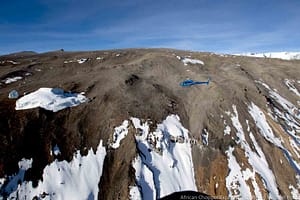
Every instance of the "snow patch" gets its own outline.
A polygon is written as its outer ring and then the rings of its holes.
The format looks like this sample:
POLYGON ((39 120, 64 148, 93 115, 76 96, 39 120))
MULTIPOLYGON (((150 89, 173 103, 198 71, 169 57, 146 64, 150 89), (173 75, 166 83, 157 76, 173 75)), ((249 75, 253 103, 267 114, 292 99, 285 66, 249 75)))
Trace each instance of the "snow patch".
POLYGON ((12 63, 14 65, 20 64, 20 62, 12 61, 6 61, 12 63))
POLYGON ((215 185, 216 190, 218 188, 219 184, 217 182, 215 185))
POLYGON ((16 108, 14 109, 19 110, 30 109, 39 107, 55 112, 59 111, 68 107, 78 106, 80 104, 88 101, 88 100, 84 95, 75 93, 69 93, 71 92, 65 93, 62 89, 54 88, 41 88, 36 91, 22 97, 16 101, 16 108))
POLYGON ((32 167, 32 161, 33 161, 31 157, 31 159, 27 159, 23 158, 22 160, 18 162, 19 169, 25 170, 25 171, 32 167))
POLYGON ((227 116, 231 116, 231 112, 229 111, 225 111, 225 113, 227 116))
POLYGON ((70 61, 64 61, 65 64, 71 63, 75 61, 72 60, 68 60, 70 61))
POLYGON ((241 168, 233 154, 234 149, 235 148, 231 147, 225 152, 228 158, 228 166, 230 170, 228 175, 226 178, 226 187, 228 190, 230 199, 251 199, 251 192, 243 176, 243 173, 241 172, 241 168))
POLYGON ((266 88, 266 89, 271 90, 272 90, 267 84, 260 80, 255 80, 255 82, 260 84, 266 88))
POLYGON ((88 61, 88 59, 86 58, 82 58, 76 61, 80 64, 82 64, 88 61))
POLYGON ((86 156, 81 156, 79 150, 75 153, 71 162, 63 161, 55 161, 49 165, 44 168, 42 180, 38 181, 38 186, 34 188, 31 181, 28 182, 26 181, 19 185, 16 191, 10 194, 9 198, 12 199, 33 199, 35 196, 39 198, 45 197, 44 199, 50 200, 51 199, 71 199, 75 200, 88 199, 97 199, 99 190, 98 186, 102 173, 102 169, 104 160, 106 153, 105 146, 104 148, 101 140, 96 152, 95 154, 91 148, 86 156))
POLYGON ((293 199, 300 199, 300 193, 298 188, 297 190, 294 186, 290 185, 289 186, 290 191, 291 189, 291 194, 293 199))
POLYGON ((199 64, 204 65, 204 62, 200 60, 188 58, 184 58, 180 60, 185 64, 183 65, 188 65, 189 63, 192 64, 199 64))
POLYGON ((300 96, 300 94, 296 87, 294 86, 293 82, 294 82, 296 81, 291 81, 287 79, 284 80, 285 85, 289 88, 289 90, 296 94, 299 98, 300 96))
POLYGON ((0 61, 0 64, 10 63, 14 65, 20 64, 20 62, 18 62, 10 60, 3 60, 5 61, 0 61))
POLYGON ((19 76, 11 78, 6 78, 4 82, 6 83, 4 84, 10 84, 14 82, 18 82, 16 81, 23 79, 23 77, 19 76))
POLYGON ((138 187, 136 186, 130 186, 129 188, 130 190, 129 195, 130 195, 129 199, 132 200, 141 200, 142 198, 138 187))
POLYGON ((224 135, 230 135, 231 131, 231 129, 229 125, 226 125, 225 129, 224 130, 224 135))
POLYGON ((250 178, 253 188, 254 186, 254 190, 255 198, 258 199, 263 199, 263 197, 260 190, 259 186, 256 181, 255 178, 255 171, 251 171, 248 167, 244 172, 243 170, 243 174, 246 180, 249 180, 250 178))
POLYGON ((300 175, 296 175, 296 183, 297 183, 296 187, 295 187, 291 185, 289 185, 289 189, 291 190, 291 194, 293 199, 300 199, 300 191, 299 193, 300 189, 300 175))
POLYGON ((117 149, 120 145, 121 140, 125 138, 128 133, 128 127, 129 123, 128 120, 125 120, 120 126, 115 128, 114 131, 115 129, 113 136, 113 143, 111 145, 112 148, 117 149))
POLYGON ((57 155, 61 154, 60 150, 57 144, 53 147, 53 153, 55 156, 59 156, 57 155))
MULTIPOLYGON (((19 172, 15 175, 8 177, 8 182, 9 183, 5 184, 4 188, 1 188, 1 189, 4 193, 5 194, 9 194, 16 191, 18 188, 18 186, 19 182, 23 182, 24 180, 25 173, 28 169, 32 167, 32 163, 33 161, 31 157, 31 159, 27 159, 23 158, 22 160, 18 162, 19 170, 19 172)), ((3 184, 5 179, 3 179, 3 184)))

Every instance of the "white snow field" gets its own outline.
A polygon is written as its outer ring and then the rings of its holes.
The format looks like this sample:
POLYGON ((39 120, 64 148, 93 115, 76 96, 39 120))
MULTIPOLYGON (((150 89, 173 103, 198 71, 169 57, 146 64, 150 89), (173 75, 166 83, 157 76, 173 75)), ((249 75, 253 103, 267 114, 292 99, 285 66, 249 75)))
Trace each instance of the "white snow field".
POLYGON ((134 126, 139 132, 135 137, 136 139, 138 149, 140 153, 133 162, 133 167, 135 168, 136 182, 140 189, 141 195, 145 199, 155 199, 163 197, 174 192, 188 190, 197 191, 194 175, 194 169, 192 160, 191 147, 187 129, 183 127, 178 116, 176 115, 169 115, 162 123, 157 125, 157 129, 153 132, 150 132, 149 125, 147 122, 142 123, 140 119, 135 118, 131 118, 134 126))
POLYGON ((55 112, 59 111, 68 107, 78 106, 78 105, 87 101, 88 101, 88 98, 81 94, 65 92, 61 89, 57 88, 41 88, 36 91, 26 95, 22 97, 16 101, 16 108, 14 109, 19 110, 30 109, 39 107, 55 112))
POLYGON ((233 55, 240 56, 256 57, 261 58, 276 58, 286 60, 296 60, 300 59, 300 52, 271 52, 267 53, 245 53, 235 54, 233 55))
MULTIPOLYGON (((231 116, 232 125, 234 126, 237 138, 237 142, 245 152, 245 156, 247 159, 252 169, 248 168, 242 171, 242 166, 237 161, 233 154, 234 148, 230 147, 226 153, 228 157, 228 165, 230 172, 226 179, 226 185, 229 192, 229 197, 233 199, 237 198, 246 199, 251 197, 250 188, 246 182, 246 181, 250 180, 254 188, 254 194, 257 199, 263 199, 262 194, 260 189, 256 180, 256 175, 258 175, 263 179, 265 188, 269 193, 269 197, 273 199, 279 199, 280 195, 277 187, 276 180, 270 168, 266 158, 261 148, 258 144, 254 136, 249 127, 248 120, 246 120, 247 128, 245 132, 239 120, 239 117, 237 109, 235 105, 233 105, 233 114, 229 115, 231 116), (246 139, 246 133, 250 137, 251 141, 254 146, 255 150, 253 150, 246 139)), ((269 126, 266 121, 264 116, 257 110, 258 108, 253 103, 249 109, 251 114, 256 121, 257 127, 259 127, 264 137, 271 141, 273 143, 280 145, 280 140, 274 136, 269 126), (252 107, 255 107, 254 111, 252 107), (270 138, 271 136, 272 140, 270 138)))
POLYGON ((98 185, 102 174, 102 170, 106 153, 105 146, 104 148, 101 140, 96 152, 95 154, 91 148, 86 156, 81 156, 79 150, 74 154, 73 158, 70 162, 64 161, 58 161, 56 160, 52 163, 44 168, 42 180, 39 181, 37 187, 33 187, 31 181, 25 181, 20 184, 14 182, 16 190, 9 195, 9 199, 33 199, 34 197, 38 197, 38 199, 51 200, 63 200, 67 199, 78 200, 86 199, 91 200, 98 199, 98 191, 99 193, 98 185))

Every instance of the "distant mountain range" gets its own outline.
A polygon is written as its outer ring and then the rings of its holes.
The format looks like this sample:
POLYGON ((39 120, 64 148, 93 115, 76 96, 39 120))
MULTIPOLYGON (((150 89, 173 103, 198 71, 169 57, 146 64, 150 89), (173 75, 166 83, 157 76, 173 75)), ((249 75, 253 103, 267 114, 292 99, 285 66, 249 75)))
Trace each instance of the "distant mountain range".
POLYGON ((255 57, 266 58, 275 58, 287 60, 295 60, 300 59, 300 52, 270 52, 266 53, 246 53, 236 54, 234 55, 245 56, 255 57))

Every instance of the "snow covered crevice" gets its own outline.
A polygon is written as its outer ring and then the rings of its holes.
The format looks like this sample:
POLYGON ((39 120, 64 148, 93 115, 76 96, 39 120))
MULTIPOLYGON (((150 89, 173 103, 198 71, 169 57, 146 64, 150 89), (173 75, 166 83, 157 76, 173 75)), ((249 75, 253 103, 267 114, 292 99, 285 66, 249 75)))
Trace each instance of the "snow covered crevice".
MULTIPOLYGON (((290 153, 290 149, 286 148, 284 143, 278 138, 275 137, 271 128, 268 124, 265 117, 264 113, 261 111, 259 107, 257 107, 254 103, 250 103, 252 104, 247 108, 249 108, 249 112, 256 124, 259 130, 259 133, 268 141, 272 143, 282 151, 286 157, 291 166, 292 166, 297 174, 300 174, 300 166, 298 162, 293 157, 291 151, 290 153)), ((293 148, 292 149, 293 151, 297 151, 297 149, 293 148)))
POLYGON ((64 161, 55 161, 44 168, 43 173, 42 180, 39 181, 37 187, 33 187, 31 181, 25 181, 18 185, 16 190, 9 195, 9 199, 32 199, 36 197, 49 200, 52 199, 71 199, 75 200, 88 199, 97 199, 99 190, 98 185, 102 174, 102 170, 106 153, 105 146, 104 148, 102 144, 102 140, 98 146, 95 154, 91 148, 86 156, 81 156, 79 150, 74 154, 73 158, 70 162, 64 161))
MULTIPOLYGON (((276 107, 276 109, 284 110, 290 115, 287 117, 291 118, 295 118, 300 120, 300 110, 295 105, 285 98, 278 94, 277 90, 273 89, 265 83, 262 81, 255 81, 255 82, 260 84, 265 87, 268 90, 270 97, 282 108, 276 107)), ((293 86, 289 81, 285 81, 285 84, 290 88, 288 89, 295 91, 293 92, 297 92, 293 86)))
POLYGON ((291 118, 295 117, 295 118, 300 120, 300 112, 298 108, 292 103, 274 91, 269 91, 270 93, 271 98, 275 100, 287 113, 288 111, 289 116, 287 116, 291 118))
POLYGON ((179 117, 176 115, 169 115, 162 123, 157 125, 157 129, 153 132, 150 132, 149 126, 147 122, 143 123, 137 118, 131 118, 133 125, 138 131, 135 137, 139 153, 133 164, 136 171, 136 180, 137 184, 141 189, 142 196, 146 199, 154 199, 162 197, 177 191, 190 190, 197 191, 194 175, 194 169, 192 160, 190 140, 188 134, 188 130, 181 125, 179 117))
MULTIPOLYGON (((273 90, 266 84, 261 81, 256 81, 265 87, 268 91, 273 102, 270 103, 269 108, 269 114, 275 122, 279 123, 284 131, 290 136, 291 143, 295 143, 299 148, 300 144, 300 110, 292 103, 280 95, 274 90, 273 90)), ((297 151, 297 149, 293 148, 293 151, 297 151)), ((286 82, 286 84, 290 85, 289 82, 286 82)), ((300 153, 299 150, 298 153, 300 153)))
POLYGON ((296 82, 293 80, 285 79, 284 81, 285 85, 289 88, 288 89, 299 97, 300 97, 300 93, 297 88, 296 88, 294 84, 296 82))
POLYGON ((41 88, 36 91, 26 95, 22 97, 16 101, 16 110, 20 110, 29 109, 40 107, 44 109, 49 110, 55 112, 59 111, 68 107, 78 106, 80 104, 88 101, 88 98, 81 94, 66 92, 65 93, 62 89, 56 88, 41 88))
POLYGON ((235 105, 233 105, 233 114, 231 114, 231 120, 233 125, 235 129, 236 135, 238 139, 236 141, 245 152, 245 157, 250 165, 252 169, 246 168, 244 171, 236 160, 233 154, 234 148, 230 147, 226 153, 228 157, 228 161, 230 172, 226 180, 226 185, 231 198, 241 198, 243 199, 251 197, 251 193, 249 194, 250 189, 245 181, 251 180, 252 185, 254 189, 254 194, 257 199, 262 199, 262 194, 257 182, 256 181, 256 175, 258 175, 263 179, 265 184, 265 188, 269 191, 269 197, 273 199, 277 199, 281 197, 280 196, 277 186, 276 180, 274 175, 270 168, 266 158, 262 150, 258 144, 253 134, 250 129, 249 124, 247 119, 246 122, 247 126, 247 131, 245 132, 239 120, 239 117, 237 109, 235 105), (253 150, 246 139, 246 135, 247 133, 255 149, 253 150))
POLYGON ((275 144, 274 145, 279 147, 282 146, 282 140, 274 135, 272 129, 267 122, 266 118, 264 114, 260 109, 258 106, 256 106, 252 101, 251 105, 248 106, 249 112, 253 119, 257 127, 259 128, 260 132, 265 139, 271 143, 275 144))

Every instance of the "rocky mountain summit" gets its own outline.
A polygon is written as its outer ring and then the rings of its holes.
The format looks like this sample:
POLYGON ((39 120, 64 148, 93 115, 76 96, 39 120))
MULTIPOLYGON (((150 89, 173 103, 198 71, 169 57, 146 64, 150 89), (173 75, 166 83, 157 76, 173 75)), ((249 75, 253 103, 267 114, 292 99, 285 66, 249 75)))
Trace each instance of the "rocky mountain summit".
POLYGON ((300 199, 300 61, 279 59, 268 56, 250 57, 244 56, 184 51, 169 49, 124 49, 105 51, 75 52, 58 51, 39 54, 35 53, 12 54, 0 57, 0 199, 158 199, 182 191, 197 191, 214 198, 247 199, 300 199), (208 83, 183 87, 181 83, 186 80, 208 83))

